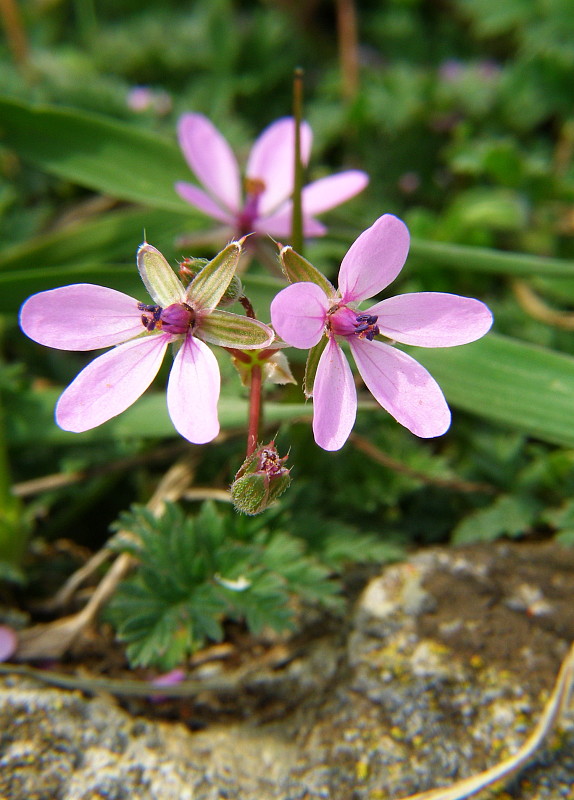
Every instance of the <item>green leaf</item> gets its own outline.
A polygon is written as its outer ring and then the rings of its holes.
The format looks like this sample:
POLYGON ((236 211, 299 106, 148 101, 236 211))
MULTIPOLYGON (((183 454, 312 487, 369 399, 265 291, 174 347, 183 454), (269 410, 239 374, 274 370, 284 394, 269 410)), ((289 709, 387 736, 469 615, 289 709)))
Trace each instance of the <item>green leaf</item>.
POLYGON ((30 296, 35 293, 74 283, 91 283, 110 287, 147 302, 147 295, 135 267, 116 264, 103 265, 91 263, 72 266, 21 269, 4 273, 0 272, 0 312, 15 314, 22 303, 30 296))
POLYGON ((574 262, 555 258, 545 258, 527 254, 499 251, 487 248, 462 245, 412 238, 408 265, 416 264, 419 268, 431 268, 435 266, 450 267, 466 272, 471 271, 518 276, 555 277, 559 276, 570 277, 574 274, 574 262))
MULTIPOLYGON (((84 433, 77 434, 64 431, 55 424, 53 417, 54 407, 63 387, 59 389, 49 388, 20 397, 17 406, 7 406, 7 439, 11 446, 37 445, 43 443, 71 446, 91 442, 98 442, 118 438, 175 438, 177 434, 167 412, 165 392, 147 393, 125 412, 99 427, 84 433)), ((219 419, 223 428, 240 428, 246 425, 248 412, 247 400, 237 397, 221 397, 219 404, 219 419)), ((283 404, 270 402, 265 405, 265 417, 267 422, 277 424, 293 420, 310 419, 313 407, 309 404, 283 404)))
MULTIPOLYGON (((135 553, 139 563, 134 573, 120 585, 109 606, 108 616, 116 627, 118 638, 127 643, 128 656, 133 665, 155 664, 170 669, 208 640, 220 641, 224 634, 222 623, 225 619, 244 620, 254 634, 269 626, 279 631, 292 626, 293 611, 290 599, 293 595, 334 608, 340 606, 339 583, 331 578, 330 570, 308 554, 306 544, 289 533, 280 532, 271 534, 256 523, 243 523, 238 537, 238 517, 231 513, 220 514, 212 503, 205 503, 197 517, 185 516, 180 506, 168 503, 162 516, 157 519, 142 507, 134 507, 129 513, 123 513, 114 528, 133 533, 140 539, 135 553)), ((116 536, 114 549, 122 548, 122 539, 116 536)), ((133 544, 127 543, 127 551, 134 555, 133 544)))
POLYGON ((464 346, 441 349, 412 348, 408 351, 429 370, 441 386, 449 403, 484 418, 549 442, 574 447, 574 428, 572 424, 572 411, 574 407, 574 357, 491 333, 479 341, 464 346))
POLYGON ((453 543, 462 544, 480 541, 492 541, 504 535, 514 537, 524 533, 534 524, 540 510, 539 504, 532 497, 517 495, 505 495, 498 498, 490 505, 471 514, 458 524, 453 533, 453 543))
POLYGON ((14 150, 23 160, 31 162, 46 171, 77 184, 122 199, 182 213, 187 209, 191 216, 194 211, 175 193, 174 182, 190 177, 190 171, 177 145, 152 133, 93 114, 80 111, 20 102, 8 97, 0 97, 0 142, 7 148, 14 150))
POLYGON ((498 187, 490 188, 477 187, 458 193, 447 212, 450 223, 455 229, 464 228, 488 228, 493 230, 508 231, 522 230, 528 224, 528 210, 524 199, 518 192, 498 187))
POLYGON ((108 212, 87 220, 74 222, 64 227, 0 251, 0 273, 21 270, 36 269, 39 276, 46 267, 75 266, 82 264, 110 264, 127 258, 136 275, 135 259, 138 247, 146 233, 160 250, 173 248, 173 240, 181 231, 190 227, 190 216, 160 209, 133 209, 108 212))

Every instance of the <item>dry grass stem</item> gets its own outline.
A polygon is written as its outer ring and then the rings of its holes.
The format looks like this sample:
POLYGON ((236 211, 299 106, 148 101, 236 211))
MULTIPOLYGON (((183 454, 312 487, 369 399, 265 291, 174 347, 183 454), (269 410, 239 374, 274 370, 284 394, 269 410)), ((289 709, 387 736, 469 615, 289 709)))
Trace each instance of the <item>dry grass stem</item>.
POLYGON ((401 800, 463 800, 473 795, 499 781, 506 780, 526 765, 533 757, 558 724, 569 704, 574 682, 574 644, 572 644, 568 653, 562 663, 554 688, 535 728, 530 736, 513 756, 486 770, 456 783, 449 787, 427 791, 399 799, 401 800))
POLYGON ((522 280, 515 280, 512 284, 513 291, 516 298, 521 307, 529 316, 550 326, 559 328, 570 331, 574 330, 574 313, 561 311, 554 309, 548 305, 539 297, 529 284, 522 280))
MULTIPOLYGON (((48 623, 34 626, 20 633, 16 659, 21 660, 52 658, 59 658, 67 651, 85 628, 92 624, 98 613, 108 600, 133 565, 133 558, 127 554, 120 554, 95 590, 89 601, 81 611, 70 616, 48 623)), ((158 516, 162 513, 166 501, 174 501, 180 498, 193 480, 193 467, 187 455, 168 470, 147 505, 152 512, 158 516)), ((84 577, 87 571, 88 564, 84 566, 84 577)), ((95 564, 91 563, 92 571, 95 564)))

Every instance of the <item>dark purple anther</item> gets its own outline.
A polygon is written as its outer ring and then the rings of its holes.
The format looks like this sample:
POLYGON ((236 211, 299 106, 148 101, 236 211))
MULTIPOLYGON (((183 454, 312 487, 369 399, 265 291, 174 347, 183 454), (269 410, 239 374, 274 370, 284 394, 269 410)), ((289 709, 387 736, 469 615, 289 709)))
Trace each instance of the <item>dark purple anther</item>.
POLYGON ((356 316, 356 323, 365 323, 369 325, 374 325, 377 321, 378 317, 374 315, 365 314, 361 314, 356 316))
POLYGON ((160 306, 141 303, 138 303, 138 309, 145 312, 141 317, 142 324, 147 330, 151 332, 157 327, 163 310, 160 306))
POLYGON ((378 318, 376 315, 360 314, 356 316, 354 333, 363 339, 373 341, 374 337, 380 333, 379 327, 376 324, 378 318))

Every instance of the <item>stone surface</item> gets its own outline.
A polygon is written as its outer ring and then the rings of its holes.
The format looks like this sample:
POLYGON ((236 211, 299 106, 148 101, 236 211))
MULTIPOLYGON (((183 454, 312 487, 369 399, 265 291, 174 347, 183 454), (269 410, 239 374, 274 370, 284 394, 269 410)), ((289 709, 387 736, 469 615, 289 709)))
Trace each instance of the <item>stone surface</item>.
MULTIPOLYGON (((574 552, 551 544, 504 544, 424 551, 405 564, 389 566, 366 586, 345 628, 308 639, 289 659, 243 681, 236 697, 211 698, 214 707, 239 710, 236 715, 213 714, 215 723, 193 732, 194 704, 190 708, 190 726, 153 719, 151 703, 148 715, 130 713, 111 697, 86 698, 82 694, 43 687, 28 678, 6 677, 0 684, 0 797, 9 800, 134 800, 320 800, 381 800, 443 785, 483 769, 515 751, 533 727, 574 634, 574 552)), ((547 749, 497 796, 517 800, 557 800, 574 797, 574 710, 547 749)), ((197 698, 195 708, 209 706, 210 698, 197 698)))

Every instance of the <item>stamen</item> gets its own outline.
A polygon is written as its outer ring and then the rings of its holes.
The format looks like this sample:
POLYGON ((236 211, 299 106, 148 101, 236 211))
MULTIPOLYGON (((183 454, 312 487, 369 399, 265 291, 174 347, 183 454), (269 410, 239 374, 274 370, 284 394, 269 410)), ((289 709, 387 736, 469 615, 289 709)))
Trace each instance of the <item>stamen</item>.
POLYGON ((363 313, 356 316, 354 325, 355 329, 354 333, 362 339, 366 339, 369 341, 373 341, 376 336, 380 333, 379 327, 376 324, 378 318, 377 316, 363 313))
POLYGON ((246 195, 243 208, 239 214, 237 220, 238 229, 241 234, 247 234, 253 232, 254 225, 259 215, 259 202, 260 196, 265 190, 265 184, 262 180, 255 178, 245 178, 244 182, 246 195))
POLYGON ((137 304, 138 310, 146 312, 147 313, 142 314, 141 319, 142 325, 150 332, 161 326, 160 318, 163 310, 161 306, 157 305, 139 303, 137 304))

